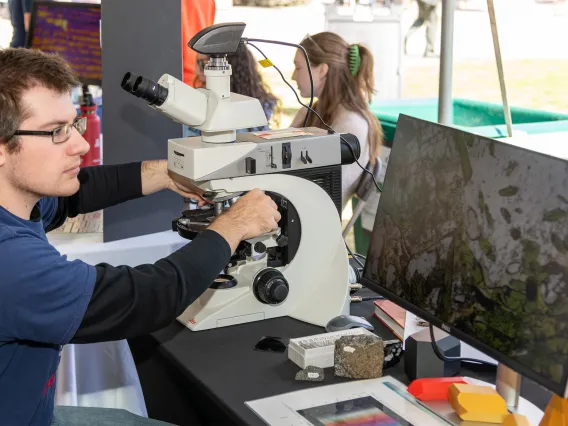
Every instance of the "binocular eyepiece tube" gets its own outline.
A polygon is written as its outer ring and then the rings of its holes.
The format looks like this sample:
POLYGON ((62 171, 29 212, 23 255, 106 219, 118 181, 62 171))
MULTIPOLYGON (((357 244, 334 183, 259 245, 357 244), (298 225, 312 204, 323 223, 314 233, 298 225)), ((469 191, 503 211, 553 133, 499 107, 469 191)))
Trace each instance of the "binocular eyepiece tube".
POLYGON ((129 72, 128 71, 123 78, 121 86, 124 90, 134 95, 147 101, 150 105, 161 106, 166 100, 168 96, 168 89, 151 80, 148 78, 129 72))

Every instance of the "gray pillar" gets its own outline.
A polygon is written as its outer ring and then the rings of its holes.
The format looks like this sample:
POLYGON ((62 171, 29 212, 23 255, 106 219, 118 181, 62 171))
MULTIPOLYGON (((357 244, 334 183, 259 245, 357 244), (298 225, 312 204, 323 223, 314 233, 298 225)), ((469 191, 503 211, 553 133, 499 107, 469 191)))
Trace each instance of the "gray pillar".
POLYGON ((452 82, 453 76, 453 57, 454 25, 455 0, 443 0, 442 5, 442 22, 441 45, 440 59, 439 82, 439 92, 438 119, 439 123, 451 125, 453 121, 452 82))
MULTIPOLYGON (((181 80, 182 69, 181 0, 102 0, 102 29, 103 93, 103 164, 113 164, 167 158, 167 139, 182 137, 182 126, 147 106, 144 101, 122 90, 120 83, 125 73, 129 71, 156 80, 166 72, 181 80)), ((170 191, 164 191, 106 209, 104 213, 104 242, 111 241, 163 231, 171 230, 172 219, 179 216, 183 207, 183 198, 170 191)))

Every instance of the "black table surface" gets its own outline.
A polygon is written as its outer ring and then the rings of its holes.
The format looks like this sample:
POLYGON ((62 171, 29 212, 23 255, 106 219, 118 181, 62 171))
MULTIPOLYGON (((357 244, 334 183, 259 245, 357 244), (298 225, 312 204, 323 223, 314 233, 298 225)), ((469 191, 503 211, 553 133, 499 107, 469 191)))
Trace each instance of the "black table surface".
MULTIPOLYGON (((146 359, 151 356, 160 358, 160 362, 168 365, 169 374, 173 373, 177 396, 171 397, 171 389, 163 389, 170 386, 161 381, 159 385, 151 384, 160 372, 156 368, 138 369, 150 417, 170 421, 174 420, 180 424, 195 424, 191 421, 182 419, 183 415, 174 416, 169 407, 177 397, 184 404, 193 404, 196 410, 207 404, 209 414, 216 410, 220 416, 211 424, 220 424, 219 418, 230 419, 232 424, 260 425, 264 424, 244 402, 304 389, 345 382, 349 379, 335 377, 332 368, 325 370, 325 381, 317 383, 296 381, 293 377, 301 369, 289 359, 287 353, 278 353, 255 351, 253 346, 264 336, 295 338, 324 333, 323 328, 309 324, 286 317, 197 332, 192 332, 177 322, 151 335, 154 347, 154 354, 141 356, 136 344, 130 344, 138 367, 142 358, 146 359), (159 402, 153 403, 150 395, 155 395, 159 402), (196 395, 203 399, 196 400, 196 395)), ((374 325, 376 334, 388 341, 396 337, 373 316, 374 305, 371 301, 351 305, 351 314, 365 317, 374 325)), ((550 399, 550 393, 532 381, 524 379, 521 393, 527 399, 544 410, 550 399)), ((494 383, 496 371, 495 367, 473 367, 462 367, 461 375, 472 377, 494 383)), ((408 384, 402 361, 397 365, 384 371, 384 376, 388 375, 408 384)), ((359 293, 364 296, 372 293, 365 289, 359 293)))

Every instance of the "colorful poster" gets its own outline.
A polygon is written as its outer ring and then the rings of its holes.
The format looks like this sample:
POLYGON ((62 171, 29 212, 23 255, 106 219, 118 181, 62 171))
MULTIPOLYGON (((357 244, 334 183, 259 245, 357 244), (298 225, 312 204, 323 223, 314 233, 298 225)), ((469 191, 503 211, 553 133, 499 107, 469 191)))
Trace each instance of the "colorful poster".
POLYGON ((32 22, 31 35, 31 47, 47 52, 57 53, 69 62, 72 68, 77 74, 81 81, 87 84, 100 84, 102 77, 102 65, 100 41, 100 22, 101 16, 100 5, 91 4, 86 5, 38 2, 35 9, 35 15, 32 22))

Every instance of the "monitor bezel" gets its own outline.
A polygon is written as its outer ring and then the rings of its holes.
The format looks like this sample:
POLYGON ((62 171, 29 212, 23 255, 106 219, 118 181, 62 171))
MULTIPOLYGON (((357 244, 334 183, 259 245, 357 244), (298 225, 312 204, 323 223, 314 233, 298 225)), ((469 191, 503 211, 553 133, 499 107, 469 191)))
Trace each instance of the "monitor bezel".
MULTIPOLYGON (((35 22, 37 17, 38 6, 45 6, 53 8, 57 7, 78 8, 93 8, 101 10, 101 3, 87 3, 61 2, 50 0, 37 0, 33 2, 33 4, 30 19, 30 24, 28 34, 26 38, 26 48, 33 48, 33 42, 35 26, 35 22)), ((83 78, 79 75, 76 76, 80 81, 82 85, 91 85, 102 86, 102 79, 83 78)), ((102 48, 101 50, 101 73, 102 71, 102 48)))
MULTIPOLYGON (((370 248, 370 244, 367 253, 367 259, 361 280, 361 284, 373 291, 423 319, 428 322, 471 346, 510 368, 519 374, 532 380, 564 398, 568 398, 568 370, 564 374, 563 381, 564 385, 553 382, 552 380, 541 376, 534 370, 518 361, 511 359, 457 328, 441 321, 432 314, 405 300, 383 287, 379 284, 366 278, 367 268, 370 262, 368 257, 370 248)), ((425 123, 453 131, 471 134, 487 143, 496 143, 505 145, 534 154, 559 161, 568 162, 561 158, 531 150, 491 138, 471 133, 466 132, 460 129, 402 114, 400 114, 399 121, 401 117, 425 123)), ((370 241, 373 242, 373 237, 377 223, 377 215, 375 215, 370 241)), ((389 171, 388 167, 383 181, 387 182, 389 171)), ((396 132, 393 144, 393 150, 396 144, 396 132)), ((380 207, 380 199, 377 211, 380 207)))

